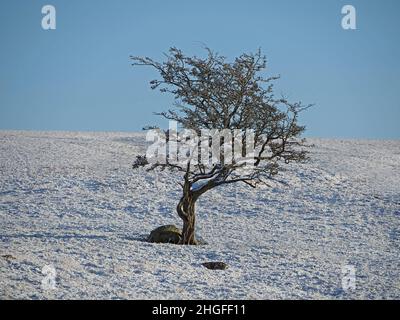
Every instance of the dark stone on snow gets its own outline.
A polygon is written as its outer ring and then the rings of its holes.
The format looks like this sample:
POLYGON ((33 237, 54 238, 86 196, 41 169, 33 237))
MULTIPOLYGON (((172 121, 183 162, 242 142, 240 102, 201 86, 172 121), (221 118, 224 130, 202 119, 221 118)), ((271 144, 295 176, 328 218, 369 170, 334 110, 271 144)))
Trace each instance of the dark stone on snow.
POLYGON ((227 269, 228 265, 223 262, 206 262, 201 264, 208 269, 215 270, 223 270, 227 269))

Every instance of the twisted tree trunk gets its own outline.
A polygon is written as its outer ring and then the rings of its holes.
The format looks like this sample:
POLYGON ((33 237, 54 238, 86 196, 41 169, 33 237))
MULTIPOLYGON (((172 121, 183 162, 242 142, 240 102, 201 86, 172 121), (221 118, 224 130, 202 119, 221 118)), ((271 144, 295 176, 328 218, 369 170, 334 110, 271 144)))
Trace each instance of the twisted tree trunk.
POLYGON ((181 244, 188 245, 194 245, 198 244, 195 238, 195 218, 196 220, 195 211, 195 204, 197 197, 189 190, 184 190, 184 193, 178 204, 177 208, 177 212, 179 216, 183 221, 182 235, 181 244))
POLYGON ((180 244, 189 245, 197 245, 198 243, 195 237, 195 223, 196 219, 195 208, 195 204, 198 198, 203 194, 218 185, 211 180, 201 186, 202 187, 193 188, 195 182, 199 181, 200 179, 190 181, 189 177, 190 161, 187 166, 186 173, 184 177, 185 183, 182 185, 183 189, 183 195, 180 200, 177 206, 177 212, 180 218, 183 220, 182 237, 180 244))

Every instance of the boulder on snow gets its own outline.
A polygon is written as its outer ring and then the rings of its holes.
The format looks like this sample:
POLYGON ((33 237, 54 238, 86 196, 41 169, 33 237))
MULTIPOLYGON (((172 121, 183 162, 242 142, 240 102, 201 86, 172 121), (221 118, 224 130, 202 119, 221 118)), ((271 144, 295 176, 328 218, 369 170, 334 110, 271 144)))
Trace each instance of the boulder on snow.
POLYGON ((166 226, 161 226, 157 228, 152 231, 151 232, 147 240, 150 242, 157 243, 169 243, 178 244, 182 238, 182 234, 181 230, 174 225, 164 225, 166 226))

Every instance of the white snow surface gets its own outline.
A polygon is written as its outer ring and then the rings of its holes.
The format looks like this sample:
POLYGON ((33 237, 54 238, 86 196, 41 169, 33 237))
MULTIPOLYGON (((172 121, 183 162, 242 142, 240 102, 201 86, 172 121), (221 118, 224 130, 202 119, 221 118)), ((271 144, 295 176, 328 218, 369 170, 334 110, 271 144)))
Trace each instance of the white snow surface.
POLYGON ((268 187, 253 189, 243 184, 221 187, 203 195, 197 206, 197 234, 209 244, 197 246, 182 246, 170 244, 154 244, 143 241, 153 228, 167 224, 182 225, 175 209, 180 196, 179 177, 169 172, 154 173, 131 168, 135 156, 145 150, 146 145, 144 133, 105 133, 0 131, 0 299, 391 299, 400 297, 400 141, 308 139, 313 145, 310 163, 290 166, 278 177, 288 184, 273 183, 268 187), (355 271, 355 289, 344 290, 342 286, 342 267, 352 265, 355 271), (42 267, 51 265, 56 269, 55 289, 43 287, 42 267), (205 269, 201 264, 208 261, 223 261, 230 267, 223 271, 205 269))

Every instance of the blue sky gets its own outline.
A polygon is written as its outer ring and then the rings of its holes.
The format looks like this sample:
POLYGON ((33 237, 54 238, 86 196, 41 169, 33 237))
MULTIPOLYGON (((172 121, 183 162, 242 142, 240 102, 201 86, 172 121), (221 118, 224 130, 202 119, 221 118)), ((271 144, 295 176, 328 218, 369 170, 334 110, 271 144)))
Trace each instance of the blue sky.
POLYGON ((400 45, 399 41, 400 21, 400 1, 394 0, 341 0, 209 1, 172 0, 168 1, 106 1, 50 0, 44 1, 2 0, 0 6, 0 129, 110 131, 137 131, 147 124, 158 124, 165 127, 166 122, 152 113, 168 108, 172 102, 172 97, 150 90, 148 82, 157 75, 152 69, 130 67, 129 55, 143 55, 161 59, 170 46, 177 46, 187 53, 201 55, 203 43, 229 58, 261 47, 268 59, 268 75, 282 75, 276 87, 278 94, 285 93, 290 99, 317 104, 302 115, 301 121, 308 129, 306 136, 352 138, 400 138, 400 80, 400 45), (341 7, 346 4, 352 4, 357 10, 357 30, 342 30, 341 25, 341 7), (48 4, 55 5, 57 15, 57 29, 45 31, 41 28, 42 6, 48 4))

